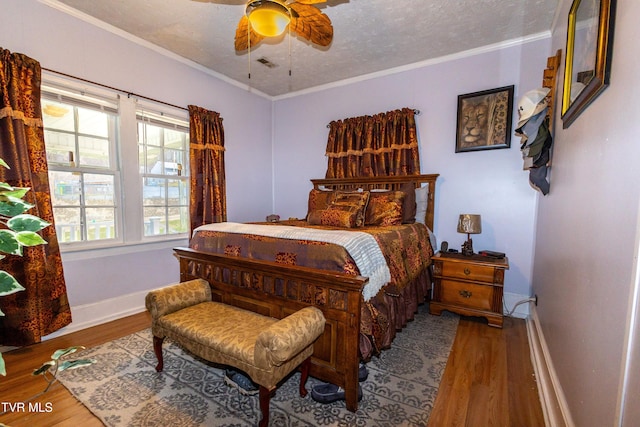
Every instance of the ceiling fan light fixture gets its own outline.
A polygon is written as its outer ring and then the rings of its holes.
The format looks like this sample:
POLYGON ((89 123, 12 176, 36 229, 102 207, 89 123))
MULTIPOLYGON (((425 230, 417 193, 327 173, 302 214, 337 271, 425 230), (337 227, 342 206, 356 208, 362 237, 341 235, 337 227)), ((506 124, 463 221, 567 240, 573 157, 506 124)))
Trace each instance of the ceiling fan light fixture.
POLYGON ((283 33, 290 21, 290 11, 285 5, 277 1, 271 0, 256 0, 247 5, 246 13, 253 30, 259 34, 266 37, 274 37, 283 33))

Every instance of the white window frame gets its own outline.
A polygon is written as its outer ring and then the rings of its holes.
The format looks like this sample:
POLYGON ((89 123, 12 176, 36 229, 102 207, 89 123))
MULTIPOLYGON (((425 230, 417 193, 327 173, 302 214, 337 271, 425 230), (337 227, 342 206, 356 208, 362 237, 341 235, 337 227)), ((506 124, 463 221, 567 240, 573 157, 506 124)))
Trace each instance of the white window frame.
MULTIPOLYGON (((61 86, 55 83, 43 82, 41 92, 41 98, 45 105, 47 100, 61 102, 78 107, 104 111, 113 117, 109 120, 109 166, 105 168, 86 166, 81 165, 77 156, 77 142, 72 156, 67 164, 53 163, 48 164, 49 171, 54 171, 87 174, 102 174, 112 176, 114 183, 114 219, 115 237, 106 239, 89 240, 87 234, 89 229, 86 214, 86 208, 92 208, 84 200, 80 200, 80 206, 82 229, 82 240, 71 242, 59 242, 61 250, 70 249, 85 249, 89 248, 119 245, 123 243, 123 229, 120 164, 118 155, 119 135, 119 123, 118 100, 112 93, 110 97, 103 94, 89 93, 84 90, 80 91, 72 87, 61 86)), ((75 128, 73 133, 76 138, 81 134, 75 128)), ((56 207, 66 207, 58 205, 56 207)))
MULTIPOLYGON (((116 164, 112 166, 115 171, 114 182, 116 197, 116 216, 117 238, 77 242, 60 243, 61 252, 71 254, 67 259, 81 259, 90 258, 97 255, 93 250, 98 250, 105 255, 134 252, 139 250, 138 246, 142 245, 149 249, 161 249, 184 245, 188 238, 188 233, 172 234, 144 237, 143 220, 142 177, 138 167, 137 113, 142 110, 168 118, 186 126, 187 132, 189 120, 187 111, 179 108, 147 100, 142 101, 134 97, 120 94, 116 91, 71 78, 61 77, 51 73, 42 72, 42 92, 47 92, 54 88, 59 91, 64 91, 70 96, 80 97, 88 95, 117 106, 118 115, 116 129, 116 140, 112 147, 114 151, 112 159, 116 164)), ((71 166, 50 165, 50 170, 71 171, 71 166)), ((88 169, 87 173, 96 172, 88 169)), ((189 183, 187 178, 187 189, 189 183)))
MULTIPOLYGON (((139 101, 136 113, 136 122, 147 124, 163 128, 175 130, 186 133, 186 137, 182 167, 180 175, 166 174, 152 174, 142 171, 142 165, 138 165, 138 169, 140 176, 140 185, 142 186, 145 178, 151 178, 170 179, 184 181, 186 189, 187 199, 187 216, 186 220, 189 224, 189 211, 188 201, 190 188, 189 171, 189 124, 188 117, 182 117, 176 116, 176 111, 170 111, 167 109, 161 110, 156 106, 151 106, 139 101)), ((145 235, 144 213, 142 214, 143 226, 142 235, 143 240, 152 240, 165 239, 174 236, 188 237, 188 226, 186 232, 182 233, 168 233, 156 235, 145 235)), ((170 206, 166 203, 164 206, 165 212, 170 206)), ((137 135, 138 149, 139 147, 140 135, 137 135)), ((141 197, 141 204, 144 211, 144 201, 141 197)))

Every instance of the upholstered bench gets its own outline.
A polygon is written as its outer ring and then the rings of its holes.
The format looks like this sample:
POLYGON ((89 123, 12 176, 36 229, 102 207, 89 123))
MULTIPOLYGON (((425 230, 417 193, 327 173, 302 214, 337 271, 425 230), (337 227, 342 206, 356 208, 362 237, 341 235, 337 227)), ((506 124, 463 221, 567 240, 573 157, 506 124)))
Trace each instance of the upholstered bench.
POLYGON ((245 372, 259 387, 259 395, 262 417, 259 426, 268 426, 270 399, 279 382, 296 368, 301 367, 300 394, 306 396, 305 383, 307 379, 314 342, 324 330, 325 319, 321 311, 314 307, 306 307, 280 320, 221 303, 213 302, 209 284, 200 278, 150 292, 146 297, 146 306, 151 314, 154 350, 158 360, 157 371, 163 371, 162 341, 167 336, 192 353, 210 362, 232 366, 245 372))

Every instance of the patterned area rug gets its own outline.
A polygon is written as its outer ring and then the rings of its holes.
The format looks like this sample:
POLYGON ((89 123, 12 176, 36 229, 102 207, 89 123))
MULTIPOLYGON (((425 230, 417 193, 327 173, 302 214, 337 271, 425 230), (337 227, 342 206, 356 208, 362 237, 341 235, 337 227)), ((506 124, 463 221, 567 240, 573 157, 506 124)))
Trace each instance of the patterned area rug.
MULTIPOLYGON (((167 339, 164 344, 164 371, 158 374, 154 368, 157 362, 153 352, 151 333, 148 329, 79 353, 84 357, 96 359, 98 363, 82 369, 65 371, 59 374, 59 380, 107 426, 256 426, 260 418, 258 396, 245 396, 223 382, 224 371, 192 356, 167 339)), ((280 386, 270 401, 270 426, 426 426, 457 329, 458 316, 446 312, 441 316, 428 315, 428 305, 423 305, 413 321, 396 336, 392 346, 367 364, 370 376, 362 383, 363 397, 355 413, 348 411, 343 401, 326 404, 316 403, 309 393, 304 399, 298 394, 299 373, 295 373, 280 386)), ((308 390, 321 382, 310 376, 307 386, 308 390)))

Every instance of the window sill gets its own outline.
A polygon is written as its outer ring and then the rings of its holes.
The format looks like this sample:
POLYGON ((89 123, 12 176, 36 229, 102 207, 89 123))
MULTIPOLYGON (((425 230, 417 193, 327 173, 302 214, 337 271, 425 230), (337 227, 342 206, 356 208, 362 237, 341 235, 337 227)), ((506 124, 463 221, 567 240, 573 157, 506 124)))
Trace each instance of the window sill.
POLYGON ((164 239, 160 241, 148 241, 132 243, 121 243, 116 245, 104 246, 96 246, 88 247, 86 246, 74 248, 61 246, 61 254, 63 261, 73 261, 97 258, 156 250, 169 249, 179 246, 188 246, 188 237, 181 236, 169 239, 164 239))

